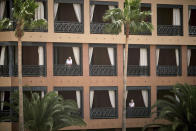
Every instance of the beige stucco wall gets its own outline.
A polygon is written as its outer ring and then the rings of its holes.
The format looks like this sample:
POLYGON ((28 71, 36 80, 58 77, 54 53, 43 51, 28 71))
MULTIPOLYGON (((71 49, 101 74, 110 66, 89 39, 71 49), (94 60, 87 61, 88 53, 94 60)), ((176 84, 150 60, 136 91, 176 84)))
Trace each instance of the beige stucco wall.
MULTIPOLYGON (((68 130, 77 129, 87 129, 110 128, 121 128, 122 118, 122 105, 123 83, 123 45, 122 45, 125 41, 125 37, 123 33, 116 35, 90 34, 89 9, 89 0, 84 0, 84 34, 78 34, 54 33, 53 8, 53 0, 48 0, 48 21, 49 27, 48 32, 40 33, 42 32, 30 32, 26 33, 22 39, 23 41, 42 42, 47 42, 46 50, 47 48, 47 77, 23 77, 23 85, 36 86, 48 86, 48 91, 52 91, 54 86, 83 86, 84 106, 84 119, 88 126, 84 127, 73 127, 63 128, 68 130), (53 76, 53 42, 76 43, 81 43, 83 52, 83 76, 53 76), (101 77, 89 76, 88 47, 88 43, 112 43, 117 44, 117 57, 118 69, 117 76, 105 77, 101 77), (89 96, 89 90, 90 86, 118 86, 118 119, 90 119, 89 96)), ((154 29, 151 36, 130 36, 129 40, 129 44, 150 44, 150 76, 142 77, 128 77, 127 82, 127 86, 151 86, 151 104, 154 104, 156 100, 156 94, 157 90, 156 87, 160 85, 173 85, 178 82, 182 83, 186 82, 192 85, 196 85, 196 77, 187 77, 186 52, 187 49, 185 45, 196 45, 196 37, 188 37, 188 5, 196 5, 196 1, 192 0, 142 0, 142 2, 151 3, 152 11, 152 24, 154 25, 154 29), (167 4, 178 4, 183 5, 183 24, 184 36, 157 36, 157 21, 156 6, 158 3, 167 4), (182 76, 172 77, 156 77, 155 52, 155 45, 182 45, 182 76)), ((152 122, 152 118, 128 118, 127 121, 127 127, 141 127, 148 123, 152 122)), ((0 77, 0 86, 17 86, 18 84, 17 77, 0 77)), ((0 41, 17 41, 14 35, 14 32, 0 32, 0 41)), ((123 9, 123 0, 107 0, 108 1, 119 1, 119 7, 123 9)), ((105 2, 106 0, 100 0, 105 2)))

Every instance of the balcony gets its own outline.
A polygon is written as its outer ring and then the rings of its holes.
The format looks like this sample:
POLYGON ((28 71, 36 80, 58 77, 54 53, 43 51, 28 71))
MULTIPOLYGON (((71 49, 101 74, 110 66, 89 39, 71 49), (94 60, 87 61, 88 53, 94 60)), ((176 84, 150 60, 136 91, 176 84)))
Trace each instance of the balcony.
POLYGON ((59 65, 54 65, 54 75, 57 76, 81 76, 82 75, 81 70, 81 66, 79 65, 72 65, 70 66, 62 64, 57 64, 59 65))
POLYGON ((83 33, 83 31, 84 27, 82 26, 84 26, 83 23, 75 22, 60 21, 55 21, 54 25, 54 29, 56 33, 83 33))
POLYGON ((157 67, 157 75, 160 76, 176 76, 181 75, 181 71, 179 66, 166 66, 160 65, 158 66, 157 67))
POLYGON ((150 116, 150 112, 151 112, 150 108, 142 107, 136 107, 132 108, 127 108, 126 111, 126 117, 129 118, 140 118, 149 117, 150 116))
POLYGON ((0 65, 0 76, 9 76, 9 65, 0 65))
POLYGON ((196 35, 196 26, 189 26, 189 35, 196 35))
POLYGON ((163 36, 182 36, 183 35, 183 31, 182 26, 167 25, 157 25, 157 31, 158 35, 163 36))
MULTIPOLYGON (((23 65, 22 68, 22 72, 23 76, 46 76, 46 66, 42 65, 23 65)), ((18 65, 15 65, 14 68, 13 73, 14 71, 14 76, 17 76, 18 74, 18 65)))
POLYGON ((127 70, 127 75, 130 76, 148 76, 149 74, 149 67, 148 66, 144 66, 132 65, 128 65, 127 70))
POLYGON ((116 66, 108 65, 90 65, 90 69, 89 69, 90 71, 90 75, 93 76, 115 76, 116 74, 116 66))
POLYGON ((103 107, 101 108, 92 108, 90 111, 90 115, 91 119, 106 119, 117 118, 117 108, 107 107, 103 107))

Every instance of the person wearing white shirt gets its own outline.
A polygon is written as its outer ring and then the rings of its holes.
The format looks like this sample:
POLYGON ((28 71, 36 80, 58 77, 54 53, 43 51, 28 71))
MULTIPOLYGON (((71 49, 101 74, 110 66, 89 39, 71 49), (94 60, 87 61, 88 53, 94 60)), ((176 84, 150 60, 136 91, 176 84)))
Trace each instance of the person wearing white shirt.
POLYGON ((130 108, 134 108, 135 106, 134 100, 132 98, 130 102, 129 101, 129 106, 130 108))
POLYGON ((72 65, 72 61, 71 57, 68 57, 67 61, 66 59, 66 65, 72 65))

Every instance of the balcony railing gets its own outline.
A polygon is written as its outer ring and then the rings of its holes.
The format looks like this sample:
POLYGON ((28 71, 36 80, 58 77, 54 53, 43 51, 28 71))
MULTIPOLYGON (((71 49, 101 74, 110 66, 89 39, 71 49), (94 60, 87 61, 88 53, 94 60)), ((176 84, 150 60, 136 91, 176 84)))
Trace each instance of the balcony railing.
POLYGON ((183 35, 183 31, 182 26, 170 25, 158 25, 157 27, 157 31, 158 35, 163 36, 182 36, 183 35))
POLYGON ((109 23, 91 23, 90 26, 90 33, 93 34, 106 34, 108 33, 104 32, 104 26, 109 23))
POLYGON ((47 27, 45 27, 39 26, 41 27, 33 28, 29 28, 25 27, 24 30, 27 32, 48 32, 48 31, 47 27))
POLYGON ((188 76, 196 76, 196 66, 189 66, 188 69, 188 76))
POLYGON ((150 110, 151 112, 150 108, 143 107, 139 107, 129 108, 129 106, 126 110, 126 117, 129 118, 134 118, 141 117, 139 118, 144 117, 149 117, 150 115, 150 110))
MULTIPOLYGON (((23 65, 22 68, 22 72, 23 76, 46 76, 46 66, 42 65, 23 65)), ((18 73, 18 67, 16 64, 14 67, 14 75, 16 76, 18 73)))
POLYGON ((10 119, 12 118, 9 118, 11 113, 10 112, 9 110, 2 110, 4 111, 0 110, 0 119, 1 117, 0 122, 2 121, 2 120, 7 122, 12 121, 10 119))
POLYGON ((148 66, 144 66, 132 65, 128 65, 127 71, 127 75, 130 76, 148 76, 149 74, 149 67, 148 66))
POLYGON ((81 66, 79 65, 69 65, 71 66, 62 64, 60 65, 54 65, 54 75, 57 76, 81 76, 82 75, 81 66))
POLYGON ((108 65, 90 65, 90 75, 93 76, 115 76, 116 74, 116 66, 108 65))
POLYGON ((0 76, 9 76, 9 65, 0 65, 0 76))
POLYGON ((83 31, 84 27, 82 26, 84 26, 83 23, 75 22, 60 21, 55 21, 54 24, 54 29, 56 33, 83 33, 83 31))
POLYGON ((196 26, 189 26, 189 35, 196 35, 196 26))
POLYGON ((108 107, 104 107, 102 108, 92 108, 90 111, 90 115, 91 119, 108 119, 117 118, 118 113, 117 112, 117 108, 108 107))
POLYGON ((164 66, 160 65, 158 66, 157 67, 157 75, 160 76, 174 76, 181 75, 181 70, 179 66, 164 66))

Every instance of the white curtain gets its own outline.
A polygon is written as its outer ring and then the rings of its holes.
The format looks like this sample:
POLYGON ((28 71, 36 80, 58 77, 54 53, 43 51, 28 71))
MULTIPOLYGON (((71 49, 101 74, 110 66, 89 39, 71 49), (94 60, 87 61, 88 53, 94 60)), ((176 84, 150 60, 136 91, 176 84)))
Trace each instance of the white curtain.
POLYGON ((81 99, 80 101, 81 96, 80 95, 80 91, 76 91, 76 99, 78 108, 81 108, 81 99))
POLYGON ((72 47, 75 60, 77 65, 80 65, 80 51, 79 47, 72 47))
POLYGON ((2 91, 0 95, 1 95, 1 110, 3 111, 4 102, 5 96, 5 92, 2 91))
POLYGON ((60 4, 55 2, 54 5, 54 18, 55 20, 58 10, 58 5, 60 4))
POLYGON ((3 18, 4 13, 6 4, 6 0, 2 0, 4 1, 0 1, 0 20, 4 19, 3 18))
POLYGON ((158 67, 159 59, 160 49, 156 49, 156 64, 158 67))
POLYGON ((112 108, 115 108, 115 91, 113 90, 109 90, 108 92, 109 94, 110 102, 112 106, 112 108))
POLYGON ((180 20, 180 9, 178 8, 173 8, 173 25, 177 25, 177 26, 181 25, 180 20))
POLYGON ((39 61, 39 65, 44 65, 44 50, 43 46, 39 46, 38 49, 39 61))
POLYGON ((110 61, 110 62, 112 66, 115 65, 114 54, 114 48, 107 48, 108 53, 110 61))
POLYGON ((58 91, 56 91, 55 92, 58 96, 58 91))
POLYGON ((147 66, 147 49, 145 48, 140 48, 140 66, 147 66))
POLYGON ((77 19, 80 24, 81 22, 81 5, 79 4, 73 4, 73 6, 77 19))
POLYGON ((89 63, 90 65, 93 53, 93 47, 89 47, 89 63))
POLYGON ((175 49, 176 61, 176 65, 179 66, 179 50, 177 49, 175 49))
POLYGON ((5 52, 6 46, 2 46, 1 51, 0 61, 0 65, 4 65, 5 59, 5 52))
POLYGON ((41 90, 41 98, 44 98, 44 94, 45 95, 43 90, 42 92, 41 90))
POLYGON ((124 100, 127 100, 128 92, 128 90, 125 91, 126 99, 124 100))
POLYGON ((94 96, 94 91, 90 91, 90 108, 92 108, 94 96))
POLYGON ((92 22, 94 13, 95 5, 90 5, 90 22, 92 22))
POLYGON ((142 90, 142 95, 145 106, 146 107, 148 107, 148 91, 146 90, 142 90))
POLYGON ((190 20, 191 13, 191 9, 189 9, 188 14, 188 20, 190 20))
POLYGON ((108 5, 109 10, 116 8, 114 7, 116 6, 110 5, 108 5))
POLYGON ((35 20, 45 19, 44 18, 44 7, 43 2, 37 2, 38 6, 39 7, 35 9, 35 20))
POLYGON ((191 65, 190 64, 191 54, 191 49, 187 49, 187 66, 191 65))
POLYGON ((175 97, 178 103, 179 101, 180 103, 180 98, 179 100, 178 96, 175 95, 175 97))

